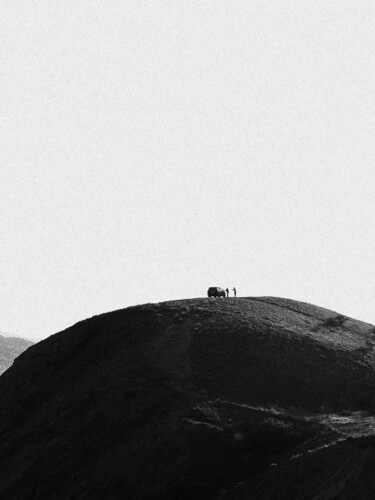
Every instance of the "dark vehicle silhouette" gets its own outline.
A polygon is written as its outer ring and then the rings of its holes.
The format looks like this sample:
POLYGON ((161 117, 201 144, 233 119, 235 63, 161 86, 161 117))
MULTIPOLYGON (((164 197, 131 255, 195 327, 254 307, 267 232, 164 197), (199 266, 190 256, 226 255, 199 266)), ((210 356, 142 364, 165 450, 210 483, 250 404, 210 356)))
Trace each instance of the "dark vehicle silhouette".
POLYGON ((207 293, 208 297, 226 297, 226 295, 225 290, 219 287, 210 287, 207 293))

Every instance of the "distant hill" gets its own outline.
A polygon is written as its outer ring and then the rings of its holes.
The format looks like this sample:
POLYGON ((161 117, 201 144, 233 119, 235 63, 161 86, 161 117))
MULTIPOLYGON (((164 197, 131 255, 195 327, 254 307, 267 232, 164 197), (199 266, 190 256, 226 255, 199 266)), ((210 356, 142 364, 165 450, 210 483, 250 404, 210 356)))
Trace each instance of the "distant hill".
POLYGON ((373 326, 313 305, 272 297, 252 298, 194 299, 142 305, 97 316, 79 323, 31 347, 17 358, 12 367, 0 377, 0 459, 1 465, 0 498, 18 499, 177 500, 214 499, 219 500, 260 499, 375 498, 375 393, 375 330, 373 326))
POLYGON ((17 357, 24 351, 34 344, 33 342, 22 338, 16 337, 11 337, 0 334, 0 375, 11 366, 15 358, 17 357))

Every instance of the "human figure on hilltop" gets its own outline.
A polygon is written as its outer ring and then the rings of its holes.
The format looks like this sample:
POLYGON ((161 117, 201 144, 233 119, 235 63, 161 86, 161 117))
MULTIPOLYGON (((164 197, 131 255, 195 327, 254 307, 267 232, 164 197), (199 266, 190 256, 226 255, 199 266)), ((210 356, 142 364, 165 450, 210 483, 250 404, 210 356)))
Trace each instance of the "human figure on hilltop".
POLYGON ((237 296, 237 292, 235 287, 232 288, 234 295, 235 298, 237 296))
POLYGON ((226 287, 225 291, 227 295, 228 298, 229 296, 229 289, 227 288, 226 287))

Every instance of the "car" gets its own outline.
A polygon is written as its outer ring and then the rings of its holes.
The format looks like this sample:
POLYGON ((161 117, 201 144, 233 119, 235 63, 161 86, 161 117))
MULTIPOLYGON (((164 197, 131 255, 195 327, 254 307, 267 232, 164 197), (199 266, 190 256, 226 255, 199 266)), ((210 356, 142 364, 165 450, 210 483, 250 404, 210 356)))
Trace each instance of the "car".
POLYGON ((208 290, 207 294, 209 298, 212 297, 226 297, 226 295, 225 290, 220 287, 210 287, 208 290))

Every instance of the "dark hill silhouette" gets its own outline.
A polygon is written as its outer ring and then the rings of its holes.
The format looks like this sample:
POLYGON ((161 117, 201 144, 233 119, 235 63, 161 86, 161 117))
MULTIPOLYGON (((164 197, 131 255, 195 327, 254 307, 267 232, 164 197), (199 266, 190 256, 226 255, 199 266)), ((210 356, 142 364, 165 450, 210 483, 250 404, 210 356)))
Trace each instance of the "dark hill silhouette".
POLYGON ((372 439, 375 371, 374 362, 375 331, 373 326, 312 305, 285 299, 261 298, 194 299, 143 305, 96 316, 48 338, 25 351, 0 378, 0 458, 1 464, 0 499, 117 499, 303 498, 334 498, 330 496, 317 497, 324 481, 326 491, 355 491, 361 499, 359 477, 366 478, 366 493, 375 488, 375 480, 369 472, 375 457, 372 439), (358 457, 362 458, 356 474, 347 485, 345 471, 358 457), (332 460, 328 471, 318 468, 328 452, 332 460), (291 480, 296 470, 302 487, 291 480), (310 464, 316 475, 308 474, 310 464), (279 496, 284 489, 288 496, 279 496))
POLYGON ((11 366, 15 358, 19 356, 21 353, 34 344, 33 342, 19 337, 15 337, 5 336, 0 333, 0 375, 11 366))

